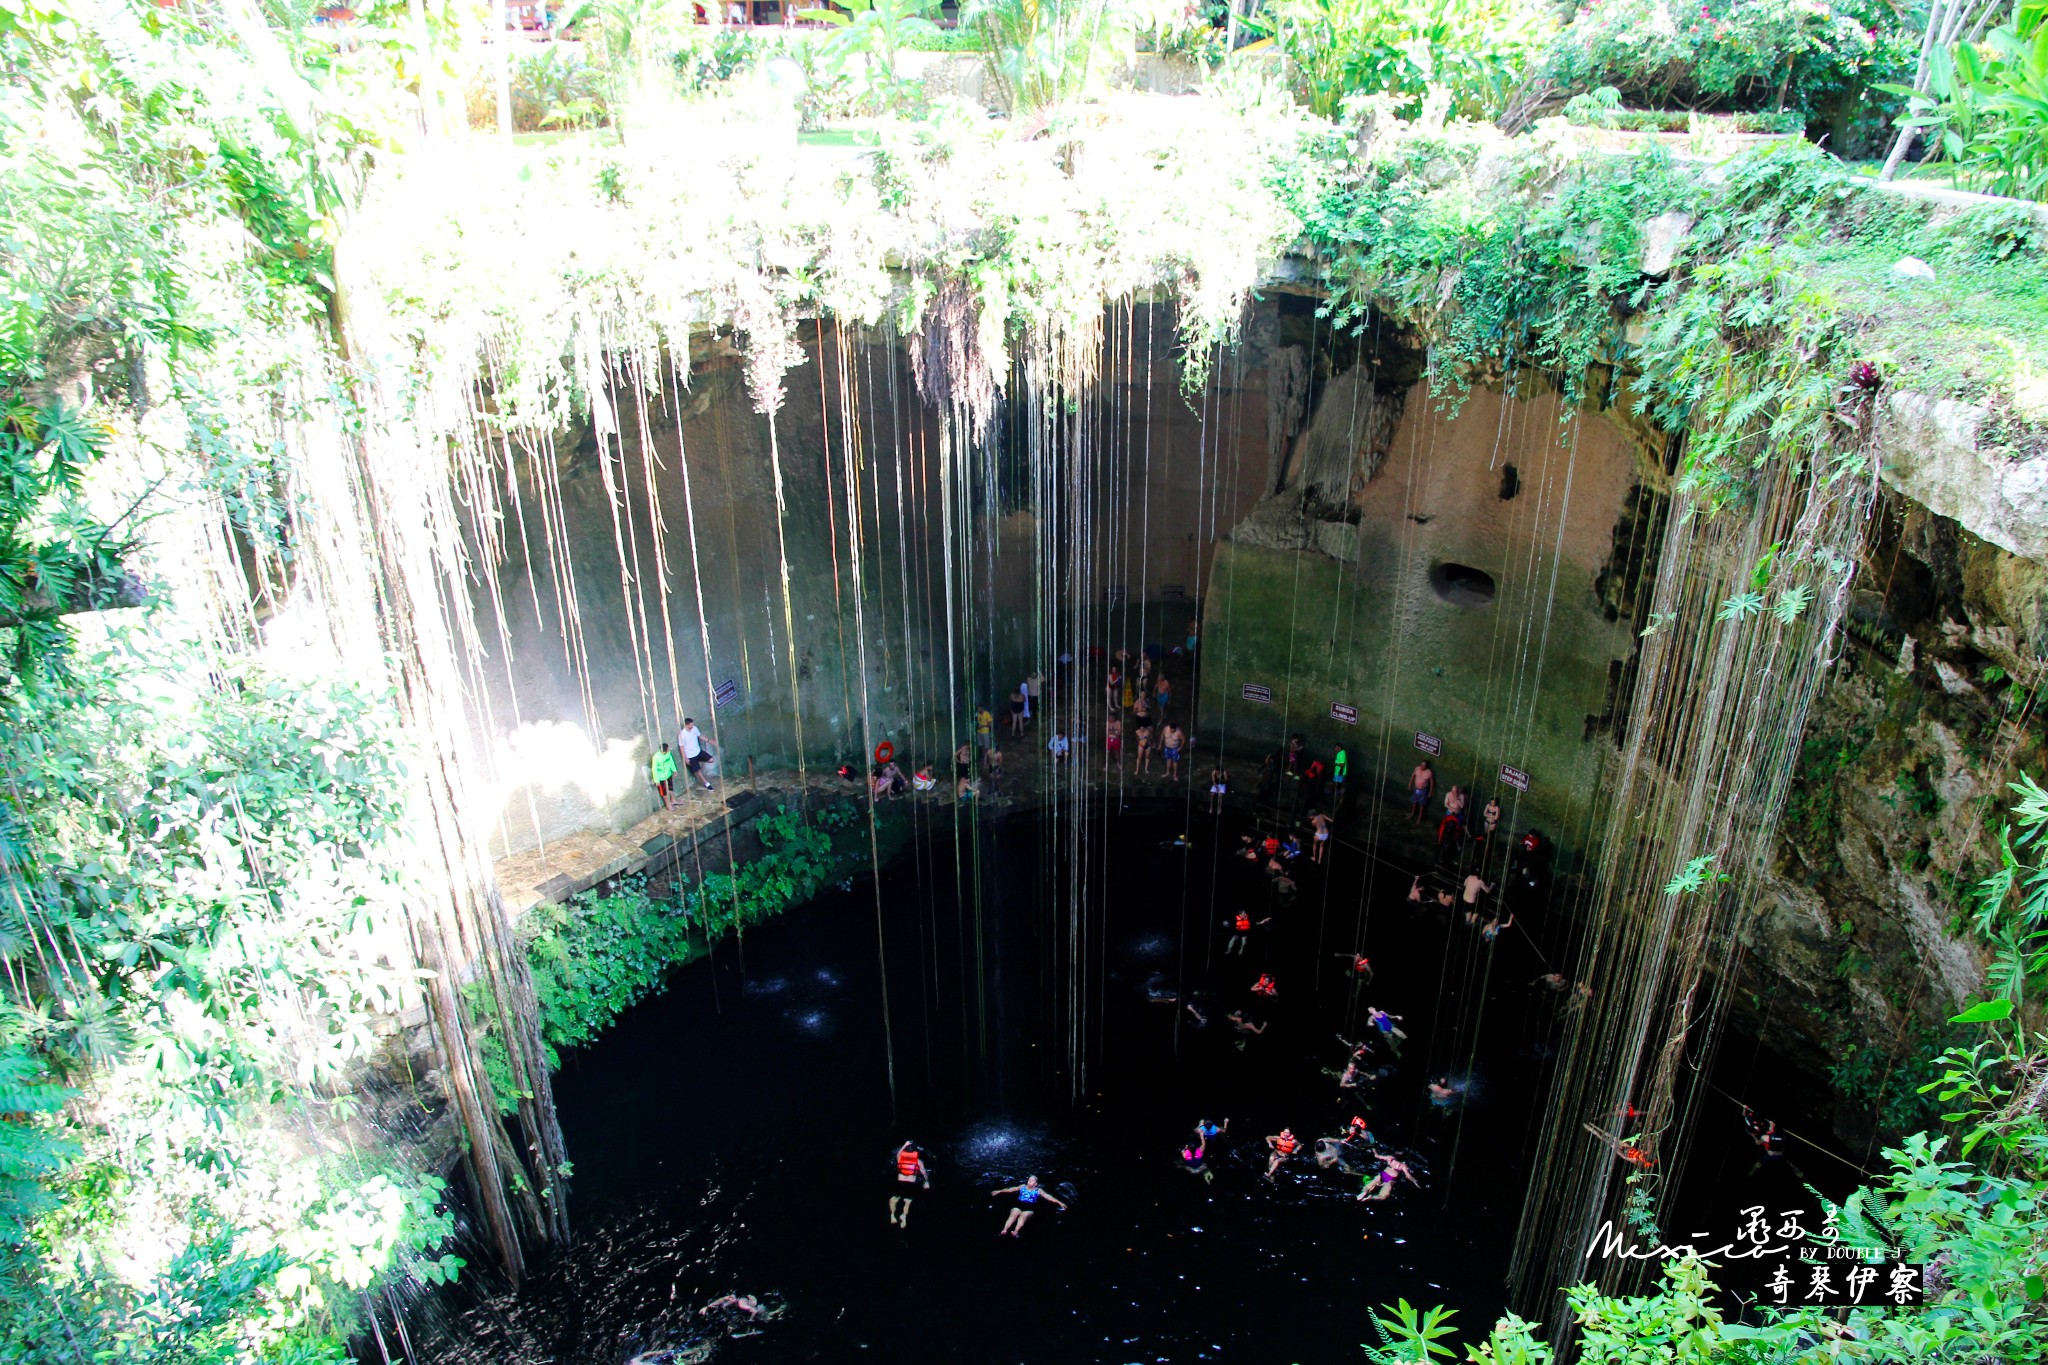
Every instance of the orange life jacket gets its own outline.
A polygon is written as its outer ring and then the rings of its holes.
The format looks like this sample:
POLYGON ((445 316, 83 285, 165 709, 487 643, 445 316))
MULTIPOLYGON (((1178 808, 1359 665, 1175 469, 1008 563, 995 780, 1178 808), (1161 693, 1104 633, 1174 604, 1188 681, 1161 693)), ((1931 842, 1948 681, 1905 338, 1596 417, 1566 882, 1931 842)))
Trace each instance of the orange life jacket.
POLYGON ((1234 929, 1240 933, 1248 932, 1252 925, 1248 913, 1240 911, 1236 915, 1234 921, 1234 929))
POLYGON ((1298 1141, 1290 1135, 1284 1134, 1276 1139, 1275 1146, 1277 1151, 1282 1155, 1290 1155, 1297 1149, 1298 1141))
POLYGON ((897 1158, 899 1177, 914 1177, 918 1174, 922 1156, 914 1150, 907 1148, 899 1151, 897 1158))

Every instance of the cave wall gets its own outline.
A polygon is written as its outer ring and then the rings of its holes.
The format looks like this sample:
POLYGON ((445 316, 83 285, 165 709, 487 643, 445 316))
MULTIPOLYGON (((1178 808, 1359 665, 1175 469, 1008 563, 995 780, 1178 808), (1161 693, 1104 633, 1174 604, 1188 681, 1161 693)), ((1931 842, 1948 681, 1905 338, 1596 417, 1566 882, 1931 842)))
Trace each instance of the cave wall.
POLYGON ((1818 701, 1803 743, 1758 917, 1745 933, 1736 1021, 1832 1079, 1837 1134, 1863 1151, 1875 1136, 1927 1121, 1934 1107, 1913 1092, 1950 1033, 1945 1023, 1980 989, 1987 955, 1967 926, 1968 890, 1997 864, 1997 840, 2018 772, 2041 774, 2048 755, 2031 701, 2048 648, 2048 566, 2000 547, 1896 491, 1886 491, 1868 532, 1847 621, 1847 641, 1818 701))
POLYGON ((1569 410, 1555 389, 1475 390, 1453 411, 1432 396, 1426 383, 1355 386, 1340 372, 1284 461, 1287 485, 1234 527, 1221 549, 1205 615, 1200 743, 1219 743, 1251 765, 1298 729, 1318 753, 1348 743, 1364 789, 1396 798, 1417 758, 1415 731, 1440 738, 1439 788, 1465 782, 1481 801, 1497 793, 1512 825, 1547 827, 1568 855, 1583 849, 1601 809, 1596 796, 1612 746, 1604 742, 1635 637, 1633 598, 1616 584, 1616 563, 1637 571, 1653 550, 1639 516, 1646 481, 1662 477, 1629 428, 1599 412, 1569 410), (1520 794, 1499 780, 1503 763, 1530 775, 1529 791, 1520 794), (1357 709, 1355 725, 1335 718, 1333 702, 1357 709), (1271 704, 1246 699, 1247 684, 1270 691, 1271 704))
MULTIPOLYGON (((746 763, 793 766, 800 742, 807 763, 826 768, 865 752, 860 642, 865 634, 867 738, 943 765, 979 699, 995 709, 1031 667, 1054 672, 1040 653, 1044 556, 1027 473, 1022 406, 1004 409, 997 448, 976 463, 966 505, 972 533, 954 546, 955 616, 948 632, 945 504, 938 425, 918 397, 902 345, 870 336, 854 346, 844 375, 834 325, 805 325, 773 433, 783 477, 780 541, 768 419, 754 411, 737 351, 709 340, 696 347, 681 416, 653 407, 643 428, 630 400, 620 403, 616 444, 585 427, 556 441, 553 482, 520 457, 495 596, 476 599, 485 657, 477 675, 479 741, 499 776, 492 800, 501 856, 583 829, 624 830, 655 809, 646 760, 689 714, 717 741, 728 780, 743 779, 746 763), (842 391, 851 399, 857 507, 848 508, 842 391), (683 481, 685 451, 696 536, 694 563, 683 481), (779 576, 787 553, 791 601, 786 625, 779 576), (714 709, 711 692, 729 679, 736 697, 714 709), (850 527, 860 523, 859 592, 850 527)), ((1105 345, 1117 355, 1096 405, 1060 415, 1068 441, 1087 430, 1090 525, 1060 531, 1069 570, 1086 560, 1093 578, 1055 585, 1060 604, 1087 587, 1079 612, 1064 610, 1063 631, 1111 647, 1180 638, 1211 572, 1211 527, 1241 518, 1262 490, 1235 469, 1266 464, 1263 367, 1233 358, 1198 399, 1183 395, 1170 308, 1140 305, 1109 320, 1105 345)))

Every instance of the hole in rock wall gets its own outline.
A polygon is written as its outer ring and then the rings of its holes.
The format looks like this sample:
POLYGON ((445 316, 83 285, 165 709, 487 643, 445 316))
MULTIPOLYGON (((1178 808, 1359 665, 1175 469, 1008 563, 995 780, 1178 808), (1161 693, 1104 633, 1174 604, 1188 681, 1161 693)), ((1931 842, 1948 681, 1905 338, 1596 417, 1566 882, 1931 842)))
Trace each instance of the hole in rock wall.
POLYGON ((1513 500, 1518 494, 1521 486, 1519 471, 1515 464, 1505 464, 1502 471, 1499 495, 1501 501, 1513 500))
POLYGON ((1433 590, 1442 600, 1461 607, 1474 608, 1490 605, 1496 595, 1496 584, 1492 576, 1481 570, 1457 563, 1441 562, 1430 569, 1430 583, 1433 590))

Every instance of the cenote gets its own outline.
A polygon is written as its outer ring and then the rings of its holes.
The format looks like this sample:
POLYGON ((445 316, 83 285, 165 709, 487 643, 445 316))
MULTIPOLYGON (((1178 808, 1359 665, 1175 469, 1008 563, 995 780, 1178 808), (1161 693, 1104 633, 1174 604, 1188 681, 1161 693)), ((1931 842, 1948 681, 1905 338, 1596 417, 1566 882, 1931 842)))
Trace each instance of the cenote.
POLYGON ((2037 94, 2048 6, 1764 1, 890 0, 256 5, 244 0, 41 0, 0 8, 0 1364, 57 1365, 702 1365, 705 1361, 1765 1365, 2048 1360, 2048 724, 2048 149, 2037 94))
MULTIPOLYGON (((1570 937, 1546 883, 1525 892, 1516 933, 1489 946, 1454 914, 1408 901, 1409 875, 1345 843, 1284 902, 1238 852, 1241 835, 1277 827, 1150 798, 1095 817, 1104 839, 1090 860, 1088 1084, 1077 1100, 1069 1072, 1055 824, 1042 810, 986 819, 962 868, 970 894, 955 898, 956 847, 944 833, 862 884, 831 892, 673 975, 664 993, 629 1010, 602 1039, 567 1056, 555 1082, 581 1210, 577 1243, 541 1264, 521 1292, 456 1291, 413 1321, 414 1338, 437 1359, 510 1362, 692 1359, 1082 1361, 1307 1360, 1346 1358, 1370 1334, 1367 1307, 1405 1298, 1488 1319, 1506 1306, 1509 1241, 1531 1165, 1534 1121, 1570 1011, 1533 983, 1570 937), (1383 1203, 1358 1202, 1365 1152, 1321 1170, 1310 1154, 1357 1114, 1369 1120, 1375 1148, 1403 1156, 1420 1179, 1383 1203), (1337 1078, 1374 1005, 1403 1017, 1400 1055, 1376 1048, 1367 1085, 1344 1091, 1337 1078), (698 1307, 731 1292, 767 1296, 780 1315, 739 1339, 708 1329, 698 1307), (1069 1208, 1036 1216, 1018 1240, 997 1236, 1010 1201, 990 1194, 1035 1173, 1069 1208), (901 1230, 888 1220, 896 1148, 918 1142, 935 1174, 901 1230), (1179 1154, 1203 1117, 1229 1124, 1207 1152, 1208 1182, 1179 1154), (1362 926, 1376 967, 1371 985, 1353 986, 1350 954, 1330 951, 1362 926), (1303 1153, 1267 1183, 1268 1136, 1288 1127, 1304 1138, 1303 1153), (880 891, 894 1051, 885 1048, 874 923, 880 891), (1224 954, 1238 907, 1272 920, 1241 956, 1224 954), (1426 1083, 1445 1075, 1461 1092, 1450 1106, 1431 1102, 1426 1083), (1267 1031, 1246 1036, 1225 1018, 1236 1010, 1267 1031), (1279 989, 1269 1000, 1248 989, 1265 972, 1279 989)), ((1730 1098, 1697 1132, 1674 1209, 1720 1229, 1744 1206, 1815 1207, 1811 1186, 1838 1198, 1855 1174, 1826 1152, 1761 1163, 1739 1121, 1738 1098, 1812 1132, 1811 1080, 1753 1042, 1735 1041, 1701 1062, 1730 1098)))

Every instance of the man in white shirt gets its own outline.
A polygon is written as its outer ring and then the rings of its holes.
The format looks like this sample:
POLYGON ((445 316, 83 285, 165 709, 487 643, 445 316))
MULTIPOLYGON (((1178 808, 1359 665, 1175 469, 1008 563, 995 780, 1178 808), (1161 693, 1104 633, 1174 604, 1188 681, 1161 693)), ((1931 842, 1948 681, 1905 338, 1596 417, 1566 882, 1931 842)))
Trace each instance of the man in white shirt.
POLYGON ((700 771, 705 759, 706 749, 701 732, 696 726, 693 718, 685 717, 678 738, 678 747, 684 758, 688 773, 707 791, 712 790, 712 785, 700 771))

